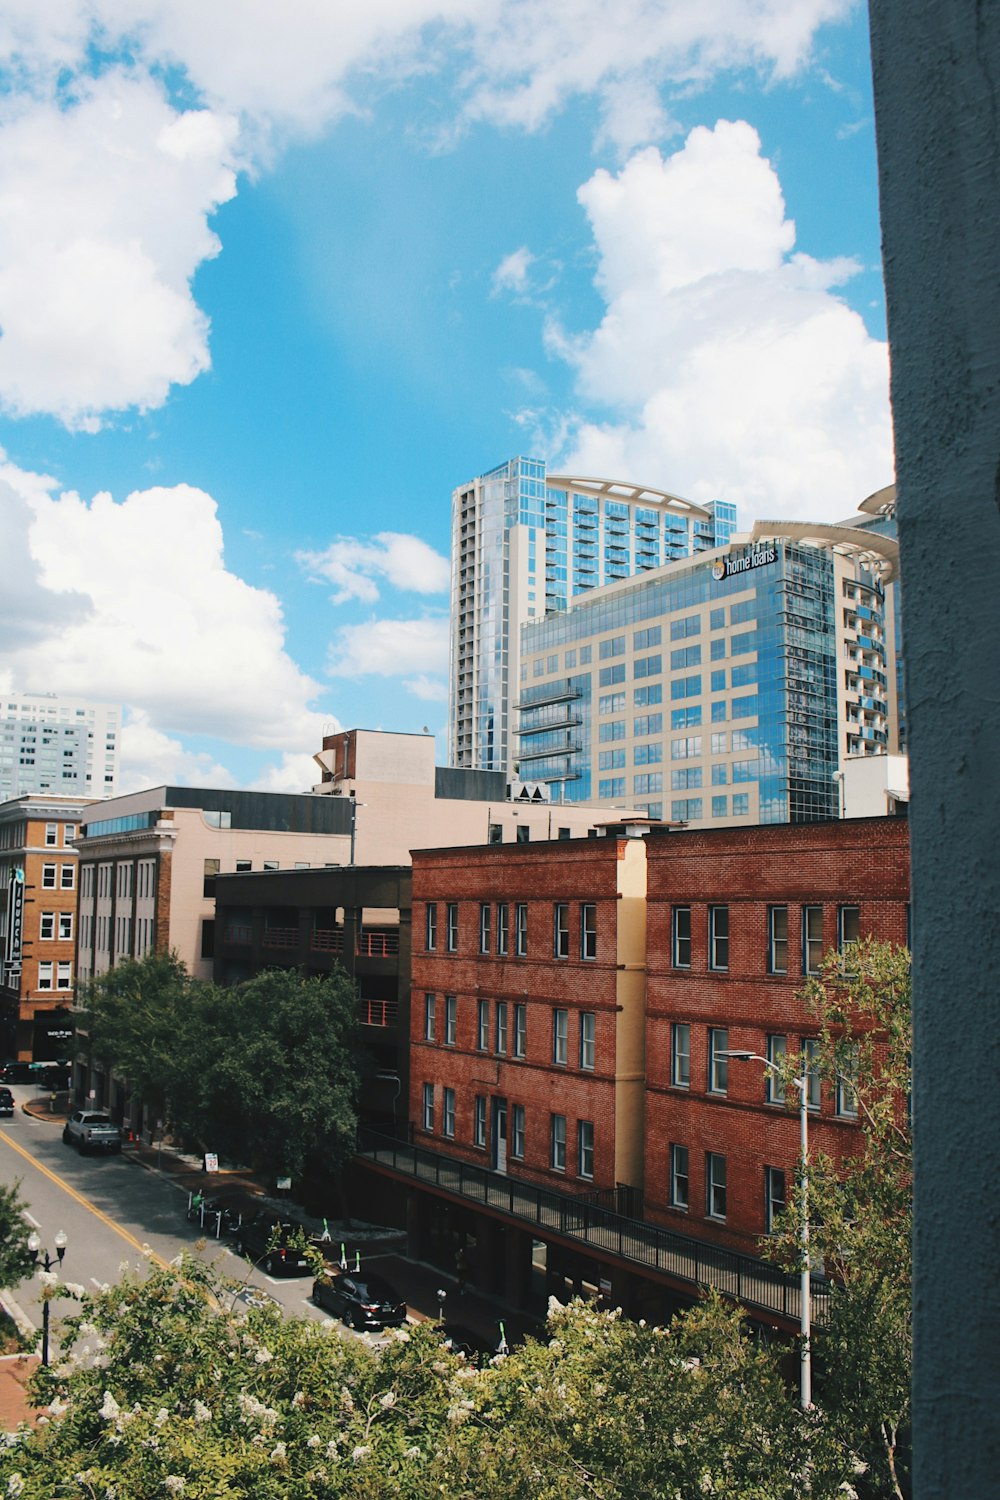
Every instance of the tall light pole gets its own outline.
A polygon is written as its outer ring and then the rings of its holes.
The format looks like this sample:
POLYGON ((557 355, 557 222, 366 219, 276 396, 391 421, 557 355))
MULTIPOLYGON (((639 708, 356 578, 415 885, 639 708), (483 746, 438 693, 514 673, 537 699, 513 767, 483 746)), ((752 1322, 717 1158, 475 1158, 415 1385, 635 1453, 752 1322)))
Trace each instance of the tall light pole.
MULTIPOLYGON (((799 1092, 800 1139, 800 1189, 801 1209, 800 1232, 800 1405, 804 1412, 812 1407, 810 1234, 809 1229, 808 1105, 809 1069, 804 1066, 802 1075, 791 1080, 799 1092)), ((775 1063, 766 1057, 747 1051, 733 1050, 715 1054, 736 1061, 759 1061, 778 1078, 785 1076, 775 1063)))
MULTIPOLYGON (((27 1247, 34 1263, 38 1268, 39 1254, 45 1256, 41 1268, 45 1273, 51 1273, 53 1268, 61 1264, 65 1255, 68 1238, 64 1230, 58 1230, 54 1237, 54 1245, 58 1256, 54 1260, 47 1251, 41 1251, 41 1240, 36 1230, 28 1236, 27 1247)), ((46 1367, 49 1363, 49 1299, 43 1292, 42 1315, 42 1362, 46 1367)))

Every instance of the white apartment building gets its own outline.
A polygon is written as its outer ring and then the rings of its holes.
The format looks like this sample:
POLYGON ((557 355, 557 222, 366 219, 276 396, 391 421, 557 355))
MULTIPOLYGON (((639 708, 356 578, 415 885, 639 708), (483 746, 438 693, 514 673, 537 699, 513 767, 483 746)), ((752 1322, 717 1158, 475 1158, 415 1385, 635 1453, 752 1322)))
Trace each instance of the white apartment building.
POLYGON ((14 692, 0 697, 0 803, 29 793, 104 798, 116 794, 119 772, 122 714, 121 707, 52 693, 14 692))

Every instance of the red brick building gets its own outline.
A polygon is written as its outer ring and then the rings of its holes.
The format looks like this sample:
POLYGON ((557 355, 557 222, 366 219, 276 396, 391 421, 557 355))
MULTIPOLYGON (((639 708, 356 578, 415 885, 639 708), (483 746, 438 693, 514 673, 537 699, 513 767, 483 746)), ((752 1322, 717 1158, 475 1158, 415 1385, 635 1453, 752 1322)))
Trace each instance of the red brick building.
MULTIPOLYGON (((478 1284, 524 1303, 546 1290, 599 1289, 620 1305, 656 1317, 707 1280, 738 1293, 753 1308, 791 1327, 797 1318, 797 1292, 759 1260, 758 1241, 792 1187, 798 1152, 798 1114, 785 1108, 765 1065, 722 1057, 737 1049, 772 1058, 798 1054, 816 1034, 798 992, 825 952, 869 934, 901 945, 908 939, 908 829, 904 820, 878 819, 684 832, 610 827, 597 839, 414 852, 409 1147, 374 1146, 365 1154, 378 1170, 408 1183, 408 1222, 413 1248, 448 1269, 458 1243, 472 1251, 478 1284)), ((851 1091, 819 1085, 810 1088, 811 1148, 837 1155, 850 1150, 858 1129, 851 1091)))
MULTIPOLYGON (((750 1254, 792 1188, 799 1147, 799 1119, 780 1099, 771 1071, 759 1062, 727 1061, 718 1054, 735 1049, 774 1059, 800 1055, 816 1035, 816 1025, 798 996, 807 975, 818 971, 822 954, 870 935, 895 944, 908 943, 909 852, 906 820, 878 818, 815 824, 696 832, 648 840, 648 942, 644 1180, 646 1217, 750 1254)), ((810 1086, 810 1148, 837 1159, 851 1152, 857 1137, 856 1104, 848 1087, 831 1088, 816 1076, 810 1086)))
POLYGON ((644 1030, 645 860, 643 840, 610 837, 539 844, 415 852, 411 1004, 410 1115, 415 1139, 487 1167, 572 1191, 640 1184, 642 1169, 641 1133, 644 1030))

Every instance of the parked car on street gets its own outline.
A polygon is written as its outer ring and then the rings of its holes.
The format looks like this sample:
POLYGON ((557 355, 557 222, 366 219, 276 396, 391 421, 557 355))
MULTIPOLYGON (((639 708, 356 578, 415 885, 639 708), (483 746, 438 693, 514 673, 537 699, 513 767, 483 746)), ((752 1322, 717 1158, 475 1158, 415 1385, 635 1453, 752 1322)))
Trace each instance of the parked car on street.
POLYGON ((263 1210, 239 1225, 236 1236, 237 1251, 257 1263, 263 1264, 268 1275, 305 1275, 313 1269, 304 1251, 305 1235, 300 1225, 277 1218, 273 1211, 263 1210))
POLYGON ((15 1102, 10 1089, 6 1087, 0 1087, 0 1116, 13 1116, 15 1108, 15 1102))
POLYGON ((315 1304, 328 1310, 341 1318, 348 1326, 358 1330, 369 1328, 378 1329, 388 1326, 400 1326, 406 1319, 406 1306, 392 1286, 381 1276, 365 1273, 333 1272, 314 1281, 312 1297, 315 1304))
POLYGON ((7 1084, 15 1083, 19 1084, 36 1082, 40 1075, 40 1067, 36 1064, 14 1060, 7 1060, 0 1067, 0 1082, 7 1084))
POLYGON ((76 1110, 70 1116, 63 1130, 62 1138, 65 1143, 77 1146, 82 1155, 88 1152, 103 1152, 116 1155, 122 1151, 122 1132, 107 1113, 91 1110, 76 1110))

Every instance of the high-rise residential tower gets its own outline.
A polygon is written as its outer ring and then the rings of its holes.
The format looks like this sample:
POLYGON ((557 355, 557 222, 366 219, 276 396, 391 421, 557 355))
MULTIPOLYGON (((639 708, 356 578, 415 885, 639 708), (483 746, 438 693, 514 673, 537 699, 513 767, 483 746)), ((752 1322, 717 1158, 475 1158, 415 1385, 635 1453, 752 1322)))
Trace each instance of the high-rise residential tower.
POLYGON ((100 799, 117 794, 122 716, 120 707, 52 693, 13 692, 0 696, 0 802, 30 794, 49 794, 100 799))
POLYGON ((594 588, 721 546, 736 528, 736 507, 722 500, 703 506, 659 490, 622 482, 546 473, 544 461, 519 456, 457 488, 453 494, 450 668, 449 681, 449 761, 453 766, 511 772, 517 754, 511 704, 516 701, 520 674, 521 627, 544 615, 563 612, 573 601, 594 588))

